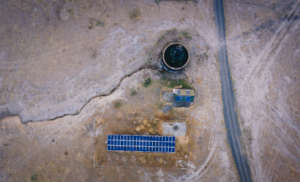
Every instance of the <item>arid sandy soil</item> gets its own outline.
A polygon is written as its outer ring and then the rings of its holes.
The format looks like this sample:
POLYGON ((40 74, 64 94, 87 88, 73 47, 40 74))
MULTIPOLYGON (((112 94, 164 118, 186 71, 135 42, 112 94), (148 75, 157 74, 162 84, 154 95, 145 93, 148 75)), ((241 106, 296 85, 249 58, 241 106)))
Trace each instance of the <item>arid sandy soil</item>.
MULTIPOLYGON (((212 1, 206 0, 192 1, 112 0, 56 0, 52 1, 40 0, 0 0, 0 181, 10 182, 17 181, 69 181, 73 182, 124 181, 240 181, 238 176, 227 141, 222 109, 221 89, 217 56, 218 46, 212 1), (185 121, 187 125, 187 136, 177 138, 176 154, 169 154, 114 152, 106 152, 106 134, 143 134, 162 135, 161 122, 185 121), (195 104, 187 109, 178 108, 165 113, 162 110, 161 93, 173 79, 183 79, 196 90, 195 104), (159 71, 161 51, 166 44, 172 41, 181 41, 187 46, 190 56, 190 63, 183 73, 175 75, 159 71), (147 79, 151 80, 150 85, 144 85, 147 79)), ((300 25, 299 20, 300 2, 296 0, 280 1, 249 1, 232 0, 224 1, 227 31, 228 56, 231 69, 244 148, 250 164, 253 181, 297 181, 300 177, 300 85, 299 81, 300 69, 300 25)))

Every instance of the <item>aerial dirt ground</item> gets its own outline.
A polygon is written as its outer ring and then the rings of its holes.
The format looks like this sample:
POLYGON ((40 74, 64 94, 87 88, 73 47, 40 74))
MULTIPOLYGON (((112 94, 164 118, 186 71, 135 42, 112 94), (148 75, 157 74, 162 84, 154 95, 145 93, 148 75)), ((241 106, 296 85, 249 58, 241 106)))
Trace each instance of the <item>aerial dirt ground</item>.
MULTIPOLYGON (((228 144, 223 115, 223 108, 217 56, 219 47, 212 0, 206 0, 59 0, 0 0, 0 178, 0 182, 58 182, 62 181, 71 182, 123 182, 155 181, 160 182, 239 181, 239 176, 228 144), (186 122, 186 136, 176 137, 176 153, 108 152, 106 146, 107 134, 162 135, 162 122, 186 122), (161 70, 161 52, 166 45, 174 40, 184 44, 188 50, 190 62, 183 72, 169 73, 161 70), (166 111, 166 104, 161 96, 164 91, 184 87, 189 87, 195 90, 195 100, 193 106, 186 108, 176 108, 166 111)), ((248 159, 253 181, 279 182, 286 181, 295 182, 300 179, 300 80, 300 0, 294 0, 248 0, 228 0, 224 1, 228 55, 242 137, 243 153, 248 159)))

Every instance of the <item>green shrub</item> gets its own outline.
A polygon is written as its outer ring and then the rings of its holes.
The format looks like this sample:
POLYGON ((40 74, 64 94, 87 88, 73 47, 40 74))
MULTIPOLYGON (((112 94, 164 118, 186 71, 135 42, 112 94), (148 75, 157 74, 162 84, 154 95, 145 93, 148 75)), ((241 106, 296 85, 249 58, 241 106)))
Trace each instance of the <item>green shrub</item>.
POLYGON ((37 181, 38 175, 37 174, 33 174, 30 179, 32 180, 30 181, 34 181, 32 182, 37 181))
POLYGON ((98 26, 104 27, 104 22, 100 20, 96 20, 95 25, 98 26))
POLYGON ((130 94, 130 96, 134 96, 137 95, 137 90, 133 89, 131 89, 130 94))
POLYGON ((180 87, 184 89, 193 89, 193 87, 188 81, 183 79, 175 80, 171 80, 163 79, 162 82, 165 86, 171 88, 180 87))
POLYGON ((143 86, 146 88, 150 86, 152 82, 151 78, 148 78, 144 80, 143 86))
POLYGON ((116 109, 121 107, 122 106, 122 102, 119 100, 117 101, 115 101, 114 104, 114 108, 116 108, 116 109))
POLYGON ((140 10, 137 8, 136 8, 129 13, 129 18, 132 20, 137 19, 141 14, 140 10))
POLYGON ((186 31, 183 31, 182 33, 183 37, 187 39, 188 40, 192 40, 192 37, 190 33, 186 31))

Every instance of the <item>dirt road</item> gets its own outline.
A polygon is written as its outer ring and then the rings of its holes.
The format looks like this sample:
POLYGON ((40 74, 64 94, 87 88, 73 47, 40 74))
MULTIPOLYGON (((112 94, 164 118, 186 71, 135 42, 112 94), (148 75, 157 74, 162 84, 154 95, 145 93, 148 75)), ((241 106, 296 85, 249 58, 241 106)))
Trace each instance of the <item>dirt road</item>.
POLYGON ((218 29, 220 44, 219 52, 218 54, 218 58, 220 66, 220 76, 222 88, 222 96, 223 104, 224 120, 226 125, 228 141, 230 145, 232 152, 233 157, 240 177, 240 181, 245 182, 252 182, 250 169, 248 164, 247 159, 242 153, 242 149, 240 135, 241 131, 240 130, 237 115, 235 109, 235 102, 230 71, 228 63, 227 49, 226 46, 225 23, 224 11, 223 4, 223 0, 214 0, 214 9, 216 17, 216 22, 218 29))

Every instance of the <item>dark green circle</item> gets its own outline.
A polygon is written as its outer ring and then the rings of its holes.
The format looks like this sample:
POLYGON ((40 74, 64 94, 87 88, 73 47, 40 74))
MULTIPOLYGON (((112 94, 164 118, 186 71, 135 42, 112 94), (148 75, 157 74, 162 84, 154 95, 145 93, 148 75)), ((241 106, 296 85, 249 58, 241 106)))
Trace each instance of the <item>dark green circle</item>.
POLYGON ((188 53, 186 49, 183 45, 177 44, 173 44, 166 48, 164 55, 164 59, 167 65, 168 66, 176 69, 181 68, 187 63, 188 59, 188 53))

